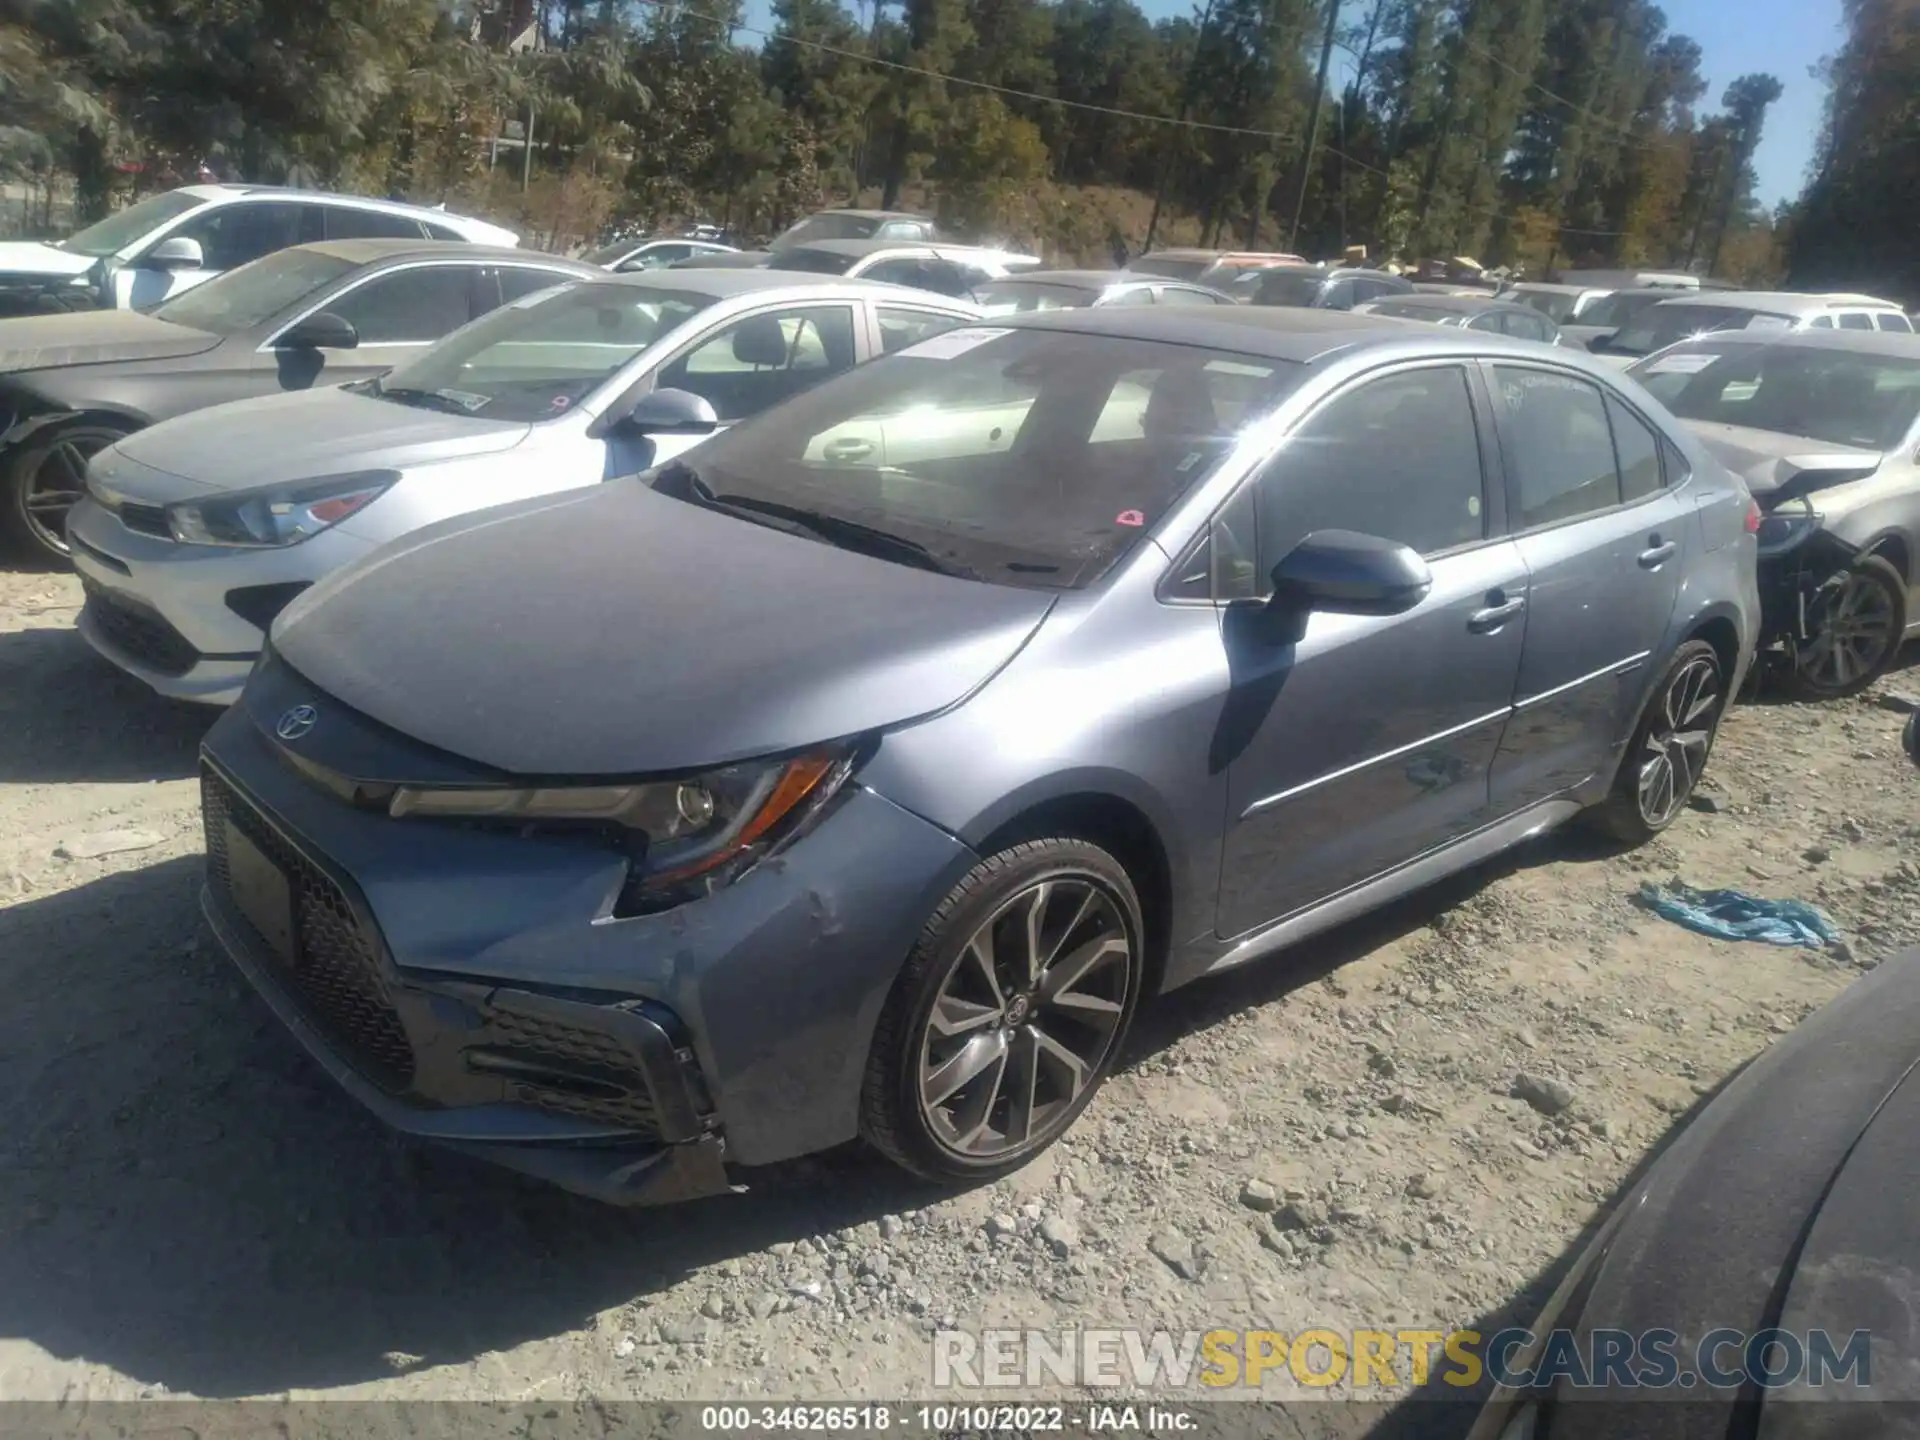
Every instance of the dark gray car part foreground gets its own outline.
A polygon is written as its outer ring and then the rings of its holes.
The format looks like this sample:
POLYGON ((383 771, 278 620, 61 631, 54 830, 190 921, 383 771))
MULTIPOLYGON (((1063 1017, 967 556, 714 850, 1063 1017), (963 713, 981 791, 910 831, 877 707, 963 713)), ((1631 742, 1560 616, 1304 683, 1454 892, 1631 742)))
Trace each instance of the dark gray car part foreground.
MULTIPOLYGON (((1779 1330, 1802 1346, 1822 1330, 1837 1353, 1861 1330, 1872 1337, 1863 1370, 1809 1383, 1804 1372, 1778 1388, 1700 1385, 1696 1374, 1662 1392, 1629 1386, 1615 1373, 1597 1372, 1578 1390, 1559 1380, 1497 1389, 1471 1431, 1469 1440, 1525 1435, 1532 1440, 1689 1440, 1693 1437, 1746 1435, 1768 1440, 1848 1440, 1861 1436, 1908 1435, 1920 1388, 1914 1364, 1911 1275, 1920 1251, 1920 1213, 1912 1199, 1920 1137, 1920 951, 1907 951, 1858 981, 1744 1069, 1690 1122, 1602 1224, 1527 1330, 1543 1341, 1553 1330, 1571 1330, 1579 1355, 1602 1354, 1597 1331, 1636 1337, 1673 1333, 1672 1355, 1693 1357, 1718 1330, 1730 1338, 1710 1360, 1739 1380, 1744 1338, 1779 1330)), ((1523 1341, 1506 1356, 1507 1374, 1530 1379, 1542 1356, 1523 1341)))
POLYGON ((772 409, 639 482, 528 501, 419 531, 318 584, 283 613, 259 669, 204 745, 210 918, 238 963, 337 1080, 392 1124, 616 1201, 653 1201, 724 1188, 724 1162, 759 1165, 865 1137, 909 1169, 950 1182, 1005 1173, 1059 1136, 1109 1072, 1141 997, 1261 957, 1593 808, 1627 840, 1658 832, 1684 805, 1757 631, 1750 498, 1636 387, 1582 354, 1350 316, 1238 307, 1082 309, 947 331, 772 409))

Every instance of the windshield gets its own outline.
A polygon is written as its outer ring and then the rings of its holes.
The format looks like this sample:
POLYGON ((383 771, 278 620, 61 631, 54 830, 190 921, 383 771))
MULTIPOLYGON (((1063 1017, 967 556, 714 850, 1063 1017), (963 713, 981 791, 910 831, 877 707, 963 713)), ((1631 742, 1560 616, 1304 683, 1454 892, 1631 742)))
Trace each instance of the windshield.
POLYGON ((1512 298, 1531 307, 1557 323, 1567 322, 1573 316, 1579 296, 1574 294, 1516 289, 1508 293, 1512 298))
POLYGON ((973 287, 974 297, 990 315, 1032 312, 1091 306, 1097 298, 1098 292, 1081 287, 1056 283, 1008 280, 980 284, 973 287))
POLYGON ((350 262, 312 250, 293 249, 280 251, 216 277, 159 305, 151 312, 157 319, 219 335, 232 335, 258 326, 357 268, 350 262))
POLYGON ((1783 343, 1714 345, 1705 342, 1678 347, 1633 367, 1629 372, 1680 419, 1740 426, 1880 451, 1897 447, 1920 416, 1920 360, 1783 343))
POLYGON ((203 205, 205 201, 182 191, 172 191, 152 196, 77 232, 59 243, 60 248, 73 252, 97 257, 117 253, 166 223, 203 205))
POLYGON ((1255 303, 1270 306, 1311 307, 1319 297, 1324 276, 1315 272, 1266 271, 1261 273, 1254 293, 1255 303))
POLYGON ((1609 342, 1609 350, 1618 354, 1646 355, 1694 335, 1713 331, 1746 329, 1789 329, 1792 323, 1790 318, 1747 309, 1687 303, 1666 302, 1646 309, 1617 331, 1609 342))
POLYGON ((1574 322, 1580 325, 1618 329, 1650 306, 1672 298, 1671 292, 1626 292, 1613 293, 1592 302, 1579 312, 1574 322))
POLYGON ((653 344, 710 304, 715 297, 615 283, 592 283, 545 290, 492 312, 387 374, 373 393, 392 401, 441 409, 455 408, 485 419, 532 422, 560 418, 653 344))
POLYGON ((815 249, 791 249, 775 254, 768 267, 773 269, 832 275, 844 274, 855 262, 856 256, 815 249))
POLYGON ((770 242, 769 249, 777 253, 798 245, 834 239, 863 239, 872 237, 883 222, 879 217, 842 214, 817 214, 797 223, 770 242))
POLYGON ((1214 261, 1210 258, 1187 259, 1157 257, 1149 255, 1131 262, 1127 268, 1133 273, 1186 280, 1196 280, 1212 268, 1214 261))
POLYGON ((964 326, 841 376, 703 444, 690 459, 702 483, 720 501, 801 512, 889 537, 948 571, 1024 588, 1076 589, 1098 580, 1184 492, 1210 472, 1248 420, 1267 411, 1298 382, 1301 366, 1189 346, 1066 332, 964 326))

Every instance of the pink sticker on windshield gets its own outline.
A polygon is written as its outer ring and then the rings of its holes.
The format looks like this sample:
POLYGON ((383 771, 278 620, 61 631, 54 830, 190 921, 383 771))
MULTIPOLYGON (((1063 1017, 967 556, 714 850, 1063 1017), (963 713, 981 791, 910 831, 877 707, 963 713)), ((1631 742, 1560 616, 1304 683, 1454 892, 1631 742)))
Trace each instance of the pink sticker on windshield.
POLYGON ((1129 509, 1121 512, 1116 518, 1116 525, 1132 527, 1142 527, 1145 523, 1145 515, 1138 509, 1129 509))

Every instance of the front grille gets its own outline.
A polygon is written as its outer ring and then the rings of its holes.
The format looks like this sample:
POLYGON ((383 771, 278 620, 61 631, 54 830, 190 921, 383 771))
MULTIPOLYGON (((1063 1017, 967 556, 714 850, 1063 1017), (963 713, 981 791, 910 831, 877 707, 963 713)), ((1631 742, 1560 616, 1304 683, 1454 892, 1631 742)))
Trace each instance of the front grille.
POLYGON ((522 1075, 508 1084, 513 1099, 548 1110, 647 1131, 657 1130, 657 1113, 646 1082, 626 1048, 609 1035, 545 1018, 500 1010, 490 1017, 484 1056, 510 1062, 522 1075))
POLYGON ((117 650, 140 664, 160 674, 179 676, 190 670, 200 659, 200 653, 159 613, 83 577, 82 582, 88 614, 104 638, 117 650))
POLYGON ((117 513, 122 523, 130 530, 163 538, 172 539, 172 533, 164 507, 134 502, 122 502, 117 508, 117 513))
MULTIPOLYGON (((389 998, 377 959, 377 946, 361 927, 347 896, 340 886, 297 852, 236 792, 213 771, 202 769, 201 782, 206 851, 211 884, 231 897, 231 879, 226 851, 226 825, 229 820, 285 874, 293 900, 296 957, 292 965, 276 964, 276 972, 307 1009, 308 1015, 351 1065, 381 1088, 397 1094, 413 1083, 414 1056, 401 1021, 389 998)), ((255 940, 254 953, 271 960, 275 951, 235 910, 230 912, 255 940)))

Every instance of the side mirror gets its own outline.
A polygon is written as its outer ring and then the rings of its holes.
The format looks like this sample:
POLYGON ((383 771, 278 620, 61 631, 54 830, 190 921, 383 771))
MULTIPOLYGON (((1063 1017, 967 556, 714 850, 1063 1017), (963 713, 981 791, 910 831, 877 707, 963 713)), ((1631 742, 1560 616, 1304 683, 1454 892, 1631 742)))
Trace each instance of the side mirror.
POLYGON ((322 311, 307 317, 283 333, 276 342, 278 348, 299 350, 354 349, 360 344, 356 328, 348 321, 334 313, 322 311))
POLYGON ((1416 606, 1431 590, 1432 574, 1424 560, 1409 547, 1383 538, 1342 530, 1321 530, 1308 535, 1275 565, 1272 574, 1274 606, 1284 609, 1373 616, 1398 615, 1416 606))
POLYGON ((719 419, 713 406, 705 398, 687 391, 673 388, 659 388, 641 397, 623 414, 603 422, 602 433, 616 431, 623 434, 637 436, 670 434, 689 435, 708 435, 719 428, 719 419))
POLYGON ((1589 338, 1585 344, 1590 353, 1605 353, 1610 347, 1612 332, 1602 332, 1589 338))
POLYGON ((199 241, 184 237, 175 237, 162 240, 148 255, 145 263, 152 268, 163 271, 195 270, 205 268, 204 253, 199 241))

